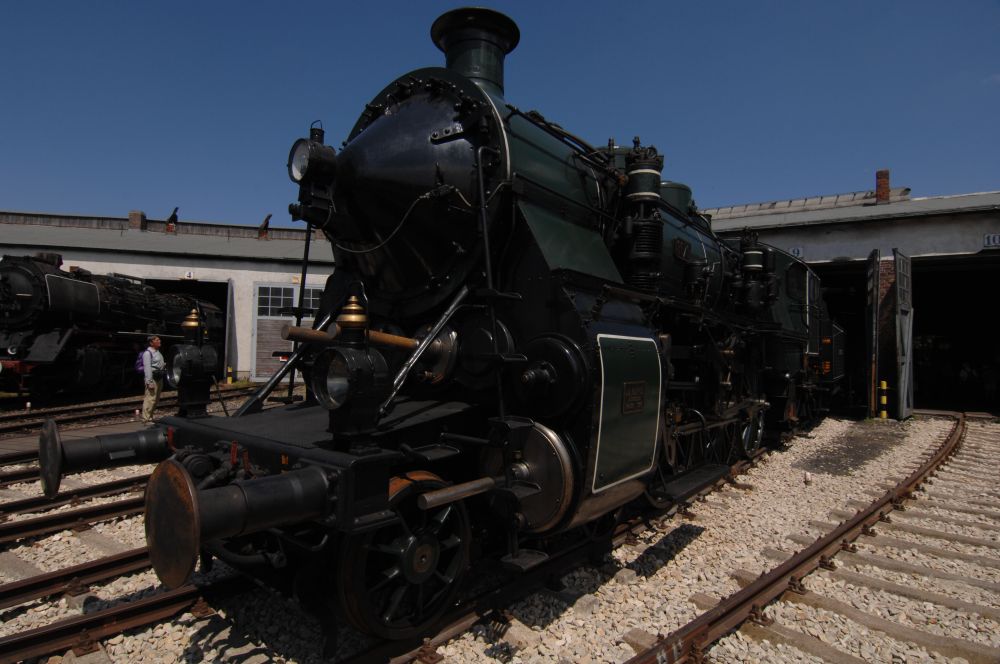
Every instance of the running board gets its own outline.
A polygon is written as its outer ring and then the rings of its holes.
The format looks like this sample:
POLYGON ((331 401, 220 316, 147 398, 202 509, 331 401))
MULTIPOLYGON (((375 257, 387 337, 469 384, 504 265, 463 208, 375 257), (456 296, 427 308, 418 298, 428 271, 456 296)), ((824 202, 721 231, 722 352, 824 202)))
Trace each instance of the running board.
POLYGON ((710 486, 727 475, 730 471, 730 466, 719 464, 710 464, 696 468, 668 481, 662 486, 657 488, 657 494, 662 494, 663 498, 675 502, 683 500, 695 494, 707 486, 710 486))

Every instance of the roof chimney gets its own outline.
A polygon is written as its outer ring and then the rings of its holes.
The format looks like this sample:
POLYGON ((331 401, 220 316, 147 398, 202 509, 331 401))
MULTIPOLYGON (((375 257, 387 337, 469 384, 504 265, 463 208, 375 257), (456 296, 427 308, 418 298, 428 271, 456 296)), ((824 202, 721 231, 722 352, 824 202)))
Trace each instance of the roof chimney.
POLYGON ((143 231, 147 230, 147 221, 144 212, 140 210, 131 210, 128 217, 129 223, 129 229, 141 230, 143 231))
POLYGON ((473 80, 477 84, 493 92, 503 93, 504 85, 503 67, 505 55, 513 50, 519 42, 519 29, 512 19, 501 13, 483 8, 459 8, 441 15, 432 25, 431 36, 433 41, 445 54, 447 68, 473 80))
POLYGON ((881 169, 876 172, 876 204, 888 204, 890 201, 890 171, 887 169, 881 169))

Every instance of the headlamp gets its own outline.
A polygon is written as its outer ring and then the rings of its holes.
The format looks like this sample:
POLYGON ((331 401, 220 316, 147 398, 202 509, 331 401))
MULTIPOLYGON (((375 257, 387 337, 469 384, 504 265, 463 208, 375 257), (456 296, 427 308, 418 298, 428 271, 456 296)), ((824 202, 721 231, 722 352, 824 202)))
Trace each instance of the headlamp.
POLYGON ((311 386, 319 404, 330 410, 339 410, 350 402, 355 408, 371 409, 372 405, 378 405, 386 394, 387 365, 382 355, 375 349, 362 349, 342 347, 327 349, 318 355, 314 363, 311 374, 311 386))
POLYGON ((203 377, 207 378, 211 376, 217 364, 217 354, 214 348, 210 346, 200 347, 186 344, 172 347, 165 377, 169 385, 176 389, 184 382, 203 377))
POLYGON ((333 148, 311 138, 309 139, 298 139, 293 145, 289 154, 287 167, 290 179, 297 184, 301 183, 307 179, 314 180, 325 177, 332 177, 336 169, 336 154, 333 148))

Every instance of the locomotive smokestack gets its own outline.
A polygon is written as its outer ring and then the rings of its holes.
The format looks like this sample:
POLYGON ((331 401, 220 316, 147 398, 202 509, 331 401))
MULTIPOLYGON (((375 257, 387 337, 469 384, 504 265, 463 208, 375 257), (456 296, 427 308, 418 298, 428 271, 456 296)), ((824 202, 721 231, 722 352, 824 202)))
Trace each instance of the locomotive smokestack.
POLYGON ((433 24, 431 30, 432 41, 445 53, 447 68, 473 80, 482 87, 502 94, 504 90, 504 76, 503 71, 505 55, 513 50, 519 42, 519 29, 512 19, 498 12, 482 8, 460 8, 441 15, 433 24))

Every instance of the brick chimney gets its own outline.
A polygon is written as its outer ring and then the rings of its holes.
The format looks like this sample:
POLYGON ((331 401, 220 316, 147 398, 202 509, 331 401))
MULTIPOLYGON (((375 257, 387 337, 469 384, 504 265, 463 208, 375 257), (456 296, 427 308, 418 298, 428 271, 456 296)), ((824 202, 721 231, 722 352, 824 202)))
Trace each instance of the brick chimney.
POLYGON ((145 231, 147 230, 147 221, 144 212, 140 210, 133 210, 129 212, 128 220, 129 222, 129 229, 145 231))
POLYGON ((888 204, 890 201, 890 171, 887 169, 881 169, 876 171, 876 204, 888 204))

